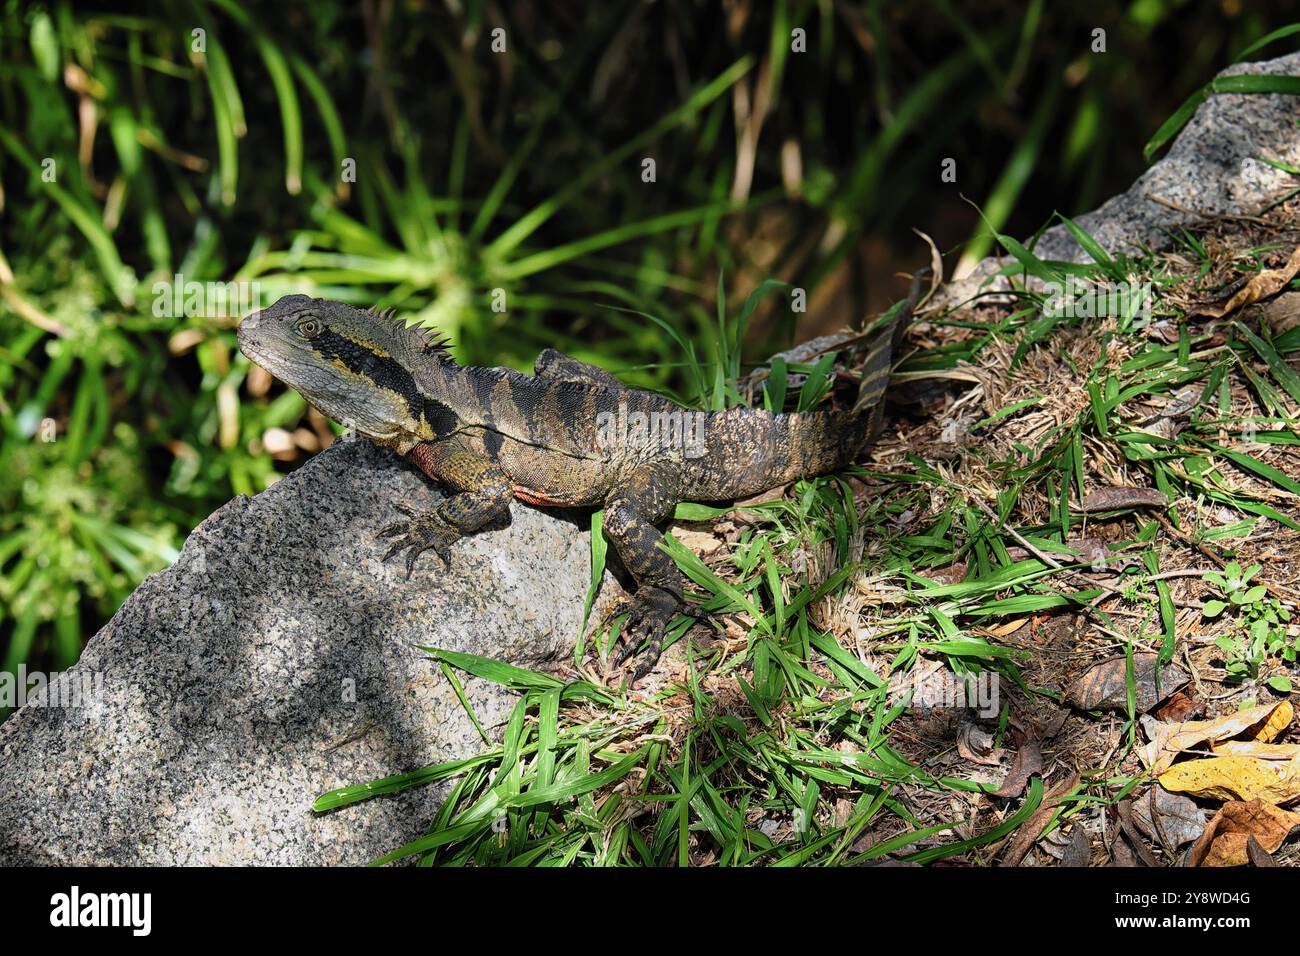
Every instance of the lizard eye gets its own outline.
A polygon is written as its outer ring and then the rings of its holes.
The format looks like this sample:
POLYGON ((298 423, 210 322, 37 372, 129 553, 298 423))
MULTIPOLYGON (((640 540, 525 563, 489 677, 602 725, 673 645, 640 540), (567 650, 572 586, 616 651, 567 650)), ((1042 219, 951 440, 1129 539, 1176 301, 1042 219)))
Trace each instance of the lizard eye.
POLYGON ((319 319, 313 316, 307 316, 298 320, 295 326, 295 331, 304 338, 309 339, 319 334, 323 330, 323 326, 319 319))

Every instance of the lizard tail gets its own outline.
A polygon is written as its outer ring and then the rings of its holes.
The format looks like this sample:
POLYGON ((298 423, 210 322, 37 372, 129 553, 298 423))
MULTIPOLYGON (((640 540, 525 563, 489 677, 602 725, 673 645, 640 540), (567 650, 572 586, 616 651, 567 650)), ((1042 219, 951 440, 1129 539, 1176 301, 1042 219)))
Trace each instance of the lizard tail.
MULTIPOLYGON (((848 410, 796 413, 776 416, 775 427, 781 429, 782 438, 774 444, 788 448, 788 460, 764 481, 768 483, 751 482, 755 490, 804 477, 835 471, 855 461, 864 448, 876 437, 883 425, 884 396, 903 336, 922 300, 922 290, 932 271, 927 267, 914 276, 908 296, 888 314, 879 332, 858 350, 864 356, 858 394, 853 406, 848 410)), ((763 447, 763 441, 754 441, 748 447, 763 447)))
POLYGON ((878 335, 872 339, 863 356, 859 389, 851 414, 856 417, 870 412, 873 419, 879 419, 883 398, 889 382, 891 372, 904 335, 921 297, 922 288, 930 273, 928 266, 914 275, 907 298, 898 305, 878 335))

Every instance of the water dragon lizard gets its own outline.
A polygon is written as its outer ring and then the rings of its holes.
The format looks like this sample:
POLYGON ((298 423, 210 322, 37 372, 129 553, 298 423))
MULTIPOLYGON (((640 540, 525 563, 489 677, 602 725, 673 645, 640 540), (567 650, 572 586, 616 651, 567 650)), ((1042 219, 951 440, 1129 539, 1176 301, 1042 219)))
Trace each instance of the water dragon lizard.
POLYGON ((658 527, 681 501, 731 501, 751 496, 798 479, 833 472, 852 462, 879 427, 882 402, 896 348, 916 300, 917 285, 886 327, 864 344, 857 398, 850 408, 781 414, 741 407, 715 412, 691 411, 656 393, 631 389, 608 371, 548 348, 538 356, 532 377, 511 369, 461 366, 435 334, 387 315, 300 294, 289 295, 244 319, 237 332, 243 354, 296 390, 325 415, 403 456, 454 492, 423 514, 395 502, 402 517, 379 532, 391 542, 384 561, 404 551, 408 578, 420 554, 432 550, 446 563, 452 543, 507 513, 512 497, 536 506, 604 507, 604 529, 637 587, 605 620, 627 613, 615 665, 620 667, 644 645, 644 656, 632 676, 633 684, 647 673, 660 655, 665 630, 678 613, 704 616, 684 599, 684 576, 663 548, 658 527), (687 415, 696 443, 663 439, 682 436, 675 417, 687 415))

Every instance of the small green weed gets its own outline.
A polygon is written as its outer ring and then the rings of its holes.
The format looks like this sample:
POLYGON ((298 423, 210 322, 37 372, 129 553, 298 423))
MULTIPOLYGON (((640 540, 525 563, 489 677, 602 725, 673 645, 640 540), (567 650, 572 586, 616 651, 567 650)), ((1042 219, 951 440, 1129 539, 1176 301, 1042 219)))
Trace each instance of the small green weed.
MULTIPOLYGON (((1287 627, 1292 615, 1282 603, 1270 595, 1266 584, 1250 584, 1262 568, 1257 563, 1243 569, 1238 562, 1229 562, 1222 572, 1208 572, 1202 579, 1218 589, 1223 598, 1206 600, 1202 612, 1208 618, 1224 618, 1233 630, 1216 638, 1215 643, 1225 655, 1225 670, 1230 679, 1241 680, 1255 676, 1266 659, 1275 655, 1291 665, 1296 661, 1300 638, 1291 639, 1287 627)), ((1292 688, 1292 681, 1284 675, 1274 675, 1266 683, 1275 690, 1288 694, 1292 688)))

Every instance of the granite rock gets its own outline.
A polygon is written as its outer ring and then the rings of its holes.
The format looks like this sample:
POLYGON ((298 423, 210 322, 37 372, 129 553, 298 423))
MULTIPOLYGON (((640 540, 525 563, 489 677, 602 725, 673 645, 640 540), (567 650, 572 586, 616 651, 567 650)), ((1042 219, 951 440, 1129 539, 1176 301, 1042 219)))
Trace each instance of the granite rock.
MULTIPOLYGON (((418 645, 444 647, 537 667, 569 651, 580 627, 583 598, 590 579, 589 540, 583 526, 564 516, 515 504, 510 521, 456 544, 451 571, 427 553, 408 582, 398 559, 382 565, 375 532, 392 519, 395 499, 422 506, 436 501, 439 491, 407 463, 364 440, 339 442, 256 498, 235 498, 194 529, 175 565, 147 579, 87 646, 78 664, 58 679, 101 687, 73 707, 26 705, 0 728, 0 864, 362 864, 424 833, 445 789, 429 786, 321 815, 312 814, 311 801, 324 791, 479 752, 484 746, 445 678, 418 645)), ((488 731, 504 723, 515 697, 497 686, 462 675, 470 702, 488 731)))
MULTIPOLYGON (((1094 211, 1070 217, 1111 253, 1132 252, 1143 246, 1158 249, 1167 248, 1176 229, 1218 216, 1255 215, 1295 187, 1295 177, 1264 162, 1265 157, 1294 166, 1300 165, 1300 129, 1296 125, 1299 99, 1292 95, 1211 93, 1166 151, 1126 192, 1114 197, 1094 211)), ((948 284, 931 303, 953 306, 982 291, 1006 289, 1005 280, 987 278, 1014 259, 987 258, 978 264, 970 276, 948 284)), ((1091 261, 1062 223, 1046 230, 1033 250, 1040 259, 1085 262, 1091 261)), ((1300 75, 1300 52, 1270 60, 1239 64, 1225 69, 1220 76, 1247 74, 1300 75)), ((1063 211, 1069 209, 1068 197, 1058 204, 1063 211)))

